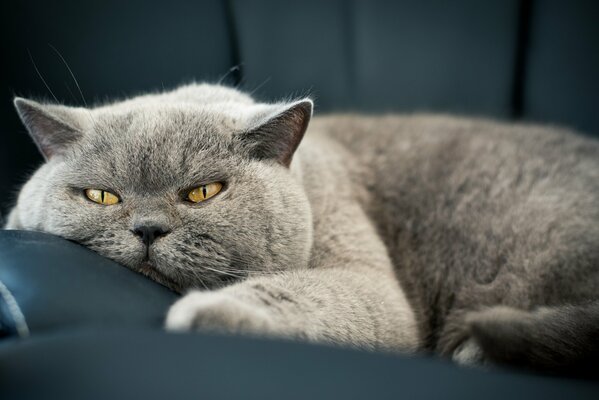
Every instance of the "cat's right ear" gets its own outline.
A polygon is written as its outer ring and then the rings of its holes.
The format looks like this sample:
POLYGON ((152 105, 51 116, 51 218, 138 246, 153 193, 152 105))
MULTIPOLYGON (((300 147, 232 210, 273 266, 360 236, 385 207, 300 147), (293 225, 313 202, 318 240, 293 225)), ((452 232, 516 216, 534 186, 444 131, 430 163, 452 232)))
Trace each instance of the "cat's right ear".
POLYGON ((14 104, 23 123, 44 157, 47 160, 64 152, 68 147, 82 136, 83 127, 86 115, 84 109, 70 107, 59 105, 46 105, 27 99, 16 97, 14 100, 14 104))
POLYGON ((289 167, 294 154, 305 133, 312 115, 313 107, 313 100, 307 98, 290 103, 284 104, 261 105, 262 109, 253 122, 253 126, 237 136, 252 158, 267 159, 275 160, 286 167, 289 167))

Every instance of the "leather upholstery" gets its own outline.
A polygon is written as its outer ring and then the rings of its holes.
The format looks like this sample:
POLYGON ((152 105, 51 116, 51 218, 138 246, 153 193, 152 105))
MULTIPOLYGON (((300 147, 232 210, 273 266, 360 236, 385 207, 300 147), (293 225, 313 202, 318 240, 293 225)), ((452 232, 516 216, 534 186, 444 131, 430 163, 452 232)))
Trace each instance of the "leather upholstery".
POLYGON ((444 2, 432 0, 410 1, 326 1, 310 0, 291 3, 274 0, 250 1, 234 1, 235 19, 240 42, 241 59, 245 61, 244 72, 249 90, 269 78, 260 91, 265 98, 279 98, 303 90, 315 93, 317 110, 408 111, 441 111, 509 117, 517 31, 513 25, 518 17, 518 1, 482 2, 475 0, 444 2))
POLYGON ((35 336, 81 328, 113 328, 142 327, 150 329, 161 329, 167 309, 179 295, 79 245, 54 236, 37 232, 11 231, 0 231, 0 336, 35 336), (24 318, 25 328, 20 320, 20 313, 24 318), (19 309, 14 309, 13 301, 19 309))
POLYGON ((599 3, 592 0, 562 1, 558 0, 533 1, 530 30, 529 57, 525 74, 525 82, 523 96, 523 115, 533 120, 552 122, 571 126, 589 134, 599 136, 599 50, 599 3))
POLYGON ((490 372, 459 368, 448 363, 424 358, 395 357, 317 346, 310 346, 292 343, 190 334, 173 335, 154 331, 123 330, 108 332, 73 331, 48 337, 40 337, 0 347, 0 390, 3 400, 14 399, 223 399, 272 400, 391 399, 483 399, 487 400, 522 399, 562 400, 567 399, 596 399, 599 387, 596 383, 542 377, 498 371, 490 372))
POLYGON ((177 298, 174 293, 78 245, 53 236, 36 232, 0 231, 0 282, 9 289, 26 321, 29 333, 18 337, 14 328, 13 313, 6 313, 6 302, 0 290, 0 331, 5 336, 0 335, 0 393, 3 400, 48 398, 75 399, 137 398, 152 399, 176 398, 243 399, 419 398, 426 399, 450 398, 463 399, 484 397, 489 400, 524 396, 529 399, 597 398, 599 383, 540 377, 516 372, 467 370, 442 361, 425 358, 389 356, 288 342, 196 334, 169 334, 160 330, 166 308, 177 298))

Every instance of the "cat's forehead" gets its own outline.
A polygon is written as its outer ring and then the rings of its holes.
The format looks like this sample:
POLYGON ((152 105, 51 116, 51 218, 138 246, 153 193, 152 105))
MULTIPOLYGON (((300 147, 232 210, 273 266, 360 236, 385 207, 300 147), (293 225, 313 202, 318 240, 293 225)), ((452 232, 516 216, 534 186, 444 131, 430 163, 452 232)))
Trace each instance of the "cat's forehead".
POLYGON ((138 137, 158 138, 163 135, 170 136, 174 134, 181 136, 186 135, 222 134, 226 135, 243 128, 244 113, 239 109, 192 106, 181 106, 148 105, 124 110, 120 112, 115 112, 99 114, 91 135, 99 139, 108 134, 117 134, 124 139, 133 140, 138 137))
POLYGON ((82 171, 103 182, 110 180, 118 181, 112 185, 127 186, 133 189, 145 190, 151 187, 158 189, 165 187, 185 185, 185 181, 216 179, 231 172, 235 164, 235 155, 231 145, 232 135, 241 128, 240 119, 229 113, 177 107, 141 107, 127 112, 101 116, 97 119, 93 130, 82 144, 82 150, 72 164, 78 166, 82 171))
POLYGON ((149 107, 140 107, 123 112, 100 115, 85 141, 86 146, 97 151, 110 151, 118 153, 122 156, 136 157, 137 152, 150 151, 156 157, 166 156, 171 153, 178 155, 182 152, 197 151, 205 151, 211 148, 218 149, 230 142, 231 136, 242 129, 242 119, 229 111, 206 110, 200 107, 174 107, 153 106, 149 107))

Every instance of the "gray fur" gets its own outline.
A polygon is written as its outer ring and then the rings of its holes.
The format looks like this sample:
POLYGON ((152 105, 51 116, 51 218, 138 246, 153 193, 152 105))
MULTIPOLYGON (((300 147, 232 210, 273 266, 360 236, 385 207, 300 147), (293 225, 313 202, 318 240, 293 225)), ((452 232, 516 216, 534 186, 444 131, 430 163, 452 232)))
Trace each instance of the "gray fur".
MULTIPOLYGON (((431 350, 463 362, 511 362, 519 358, 500 359, 492 349, 508 347, 521 355, 526 349, 509 345, 511 335, 495 337, 485 323, 502 306, 514 311, 501 320, 506 329, 528 315, 540 324, 546 323, 535 308, 571 307, 558 315, 565 329, 556 329, 564 348, 597 346, 576 339, 579 309, 599 297, 599 143, 562 129, 431 115, 369 117, 340 114, 313 118, 301 146, 295 151, 311 116, 311 101, 259 105, 237 90, 211 85, 189 85, 168 93, 149 95, 88 110, 86 114, 59 105, 61 120, 81 134, 79 140, 63 142, 23 188, 6 227, 45 231, 69 238, 179 291, 194 289, 173 306, 165 323, 170 330, 209 330, 279 336, 367 348, 404 351, 431 350), (130 229, 138 221, 167 225, 172 232, 152 244, 151 265, 143 261, 144 247, 130 229), (183 190, 213 181, 225 181, 224 192, 195 207, 180 200, 183 190), (91 203, 81 194, 85 188, 109 189, 123 197, 120 205, 105 207, 91 203)), ((57 113, 38 112, 33 126, 30 108, 24 111, 22 102, 16 104, 34 138, 40 142, 39 120, 57 113)), ((536 354, 529 366, 537 368, 557 363, 554 358, 536 354)), ((565 358, 576 359, 575 353, 564 351, 565 358)))

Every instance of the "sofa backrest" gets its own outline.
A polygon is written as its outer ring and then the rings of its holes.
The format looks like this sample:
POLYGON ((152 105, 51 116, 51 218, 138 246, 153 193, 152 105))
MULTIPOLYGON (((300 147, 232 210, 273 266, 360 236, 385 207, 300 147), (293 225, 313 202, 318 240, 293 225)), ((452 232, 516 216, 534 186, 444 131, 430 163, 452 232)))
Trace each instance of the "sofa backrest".
MULTIPOLYGON (((192 80, 223 81, 253 92, 265 101, 309 93, 316 97, 317 112, 339 111, 386 112, 434 111, 563 124, 593 135, 599 135, 599 10, 599 3, 592 0, 499 0, 495 1, 459 0, 451 2, 440 0, 401 1, 309 0, 298 2, 276 0, 132 1, 106 0, 92 3, 69 0, 58 3, 37 0, 6 5, 3 22, 5 81, 2 85, 0 115, 3 143, 0 149, 0 186, 5 194, 16 188, 41 161, 11 105, 13 95, 40 97, 75 105, 85 104, 68 68, 76 77, 87 103, 128 96, 139 92, 167 88, 192 80)), ((12 201, 11 195, 4 195, 0 207, 5 210, 12 201)))

